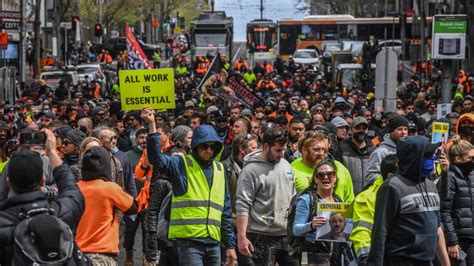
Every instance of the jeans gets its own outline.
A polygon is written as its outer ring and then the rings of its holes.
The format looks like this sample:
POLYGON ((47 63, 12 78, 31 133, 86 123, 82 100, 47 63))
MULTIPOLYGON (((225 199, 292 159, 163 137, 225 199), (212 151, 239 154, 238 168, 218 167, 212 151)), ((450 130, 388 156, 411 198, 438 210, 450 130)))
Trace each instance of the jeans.
POLYGON ((467 265, 469 266, 474 265, 474 240, 470 239, 459 239, 459 243, 462 250, 462 251, 466 253, 467 257, 466 256, 465 262, 460 263, 459 265, 467 265))
POLYGON ((146 228, 145 224, 146 210, 143 211, 137 214, 136 218, 132 221, 128 215, 124 215, 123 220, 124 218, 125 226, 124 238, 123 247, 127 250, 132 250, 134 249, 135 237, 139 224, 141 224, 142 234, 142 248, 143 254, 145 254, 146 242, 146 228))
POLYGON ((247 237, 254 247, 254 251, 251 257, 245 257, 248 259, 239 258, 239 266, 243 265, 254 266, 274 266, 277 261, 280 266, 299 266, 299 258, 296 256, 290 256, 288 253, 288 240, 286 236, 269 236, 257 234, 249 233, 248 232, 247 237))
POLYGON ((219 244, 209 244, 199 243, 195 241, 187 240, 176 240, 175 244, 178 256, 179 256, 179 265, 186 266, 190 265, 197 266, 221 266, 221 250, 219 244))

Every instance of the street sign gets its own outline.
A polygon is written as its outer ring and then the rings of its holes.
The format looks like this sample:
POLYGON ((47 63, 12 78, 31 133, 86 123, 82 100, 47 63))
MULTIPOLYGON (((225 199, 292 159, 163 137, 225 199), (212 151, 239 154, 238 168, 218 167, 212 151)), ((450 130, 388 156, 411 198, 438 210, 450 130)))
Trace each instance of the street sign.
POLYGON ((450 114, 452 109, 452 104, 450 103, 443 103, 441 104, 437 104, 437 119, 444 118, 446 118, 446 116, 449 112, 450 114))
POLYGON ((0 10, 0 18, 11 19, 21 20, 21 13, 18 11, 14 11, 0 10))
POLYGON ((71 29, 72 29, 72 23, 70 22, 61 22, 60 24, 60 28, 71 29))
POLYGON ((397 70, 398 62, 396 53, 391 49, 383 49, 376 55, 375 92, 375 107, 384 107, 385 111, 396 111, 396 99, 397 77, 397 70))
POLYGON ((466 38, 467 24, 467 19, 466 15, 436 15, 433 17, 432 30, 432 59, 465 59, 466 38))
POLYGON ((18 21, 0 21, 0 30, 13 31, 19 31, 20 29, 21 23, 18 21))

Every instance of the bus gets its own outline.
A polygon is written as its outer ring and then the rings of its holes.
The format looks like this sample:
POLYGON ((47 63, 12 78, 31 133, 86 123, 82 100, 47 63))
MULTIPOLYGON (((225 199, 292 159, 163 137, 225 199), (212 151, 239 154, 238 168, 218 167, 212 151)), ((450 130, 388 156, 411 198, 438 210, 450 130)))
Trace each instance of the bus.
POLYGON ((265 60, 271 62, 276 58, 276 54, 273 51, 273 47, 276 42, 276 23, 270 20, 253 20, 247 24, 246 45, 247 43, 247 56, 251 61, 251 67, 255 61, 261 62, 265 60))
POLYGON ((230 62, 232 54, 233 30, 233 17, 228 17, 224 11, 206 12, 208 11, 201 13, 199 17, 191 21, 190 31, 191 37, 191 58, 194 62, 198 56, 205 56, 209 55, 213 56, 218 52, 230 62))
MULTIPOLYGON (((401 25, 398 17, 362 18, 355 18, 350 15, 315 15, 313 16, 307 16, 300 20, 288 19, 282 19, 277 22, 278 28, 278 53, 282 58, 286 58, 290 55, 297 49, 317 49, 320 53, 325 43, 331 43, 345 41, 369 41, 371 36, 378 40, 384 40, 386 35, 387 39, 392 39, 400 40, 401 36, 401 25)), ((406 29, 406 40, 415 45, 421 43, 419 36, 412 34, 412 26, 413 18, 407 16, 406 29)), ((427 29, 431 28, 432 17, 427 17, 426 23, 427 29)), ((427 30, 427 40, 430 39, 431 31, 427 30)))

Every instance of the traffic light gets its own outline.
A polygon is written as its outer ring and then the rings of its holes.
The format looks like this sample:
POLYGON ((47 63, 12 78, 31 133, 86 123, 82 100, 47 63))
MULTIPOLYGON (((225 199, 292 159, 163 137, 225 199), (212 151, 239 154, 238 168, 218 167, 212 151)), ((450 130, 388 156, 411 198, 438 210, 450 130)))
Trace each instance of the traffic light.
POLYGON ((77 27, 80 21, 79 17, 77 16, 73 16, 72 19, 72 28, 73 30, 77 30, 77 27))
POLYGON ((103 34, 103 28, 101 24, 96 24, 95 27, 95 36, 97 37, 101 37, 103 34))

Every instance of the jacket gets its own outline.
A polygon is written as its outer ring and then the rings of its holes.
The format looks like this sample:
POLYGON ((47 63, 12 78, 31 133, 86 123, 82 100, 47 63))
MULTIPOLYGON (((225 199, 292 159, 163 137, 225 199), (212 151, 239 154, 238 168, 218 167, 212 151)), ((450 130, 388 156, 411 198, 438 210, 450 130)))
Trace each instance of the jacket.
POLYGON ((353 211, 353 229, 349 239, 352 241, 357 258, 367 257, 369 254, 371 242, 371 237, 374 220, 375 206, 377 193, 384 180, 380 176, 372 185, 358 194, 354 200, 353 211))
POLYGON ((469 175, 465 176, 455 165, 450 165, 450 168, 447 177, 441 177, 439 187, 439 191, 441 203, 441 219, 443 224, 447 246, 451 246, 457 244, 460 239, 474 239, 474 221, 473 217, 474 211, 474 171, 471 171, 469 175))
MULTIPOLYGON (((0 265, 11 265, 11 256, 13 253, 13 232, 18 221, 13 221, 8 217, 1 215, 2 211, 16 216, 21 212, 26 212, 33 209, 48 207, 48 198, 42 191, 34 191, 15 195, 10 197, 0 205, 0 265)), ((83 195, 76 184, 75 178, 67 166, 63 164, 53 169, 52 175, 59 189, 59 194, 57 198, 49 204, 56 212, 58 217, 68 225, 74 234, 85 207, 83 195)))
POLYGON ((380 166, 382 161, 387 155, 391 154, 395 154, 397 146, 395 142, 391 138, 389 134, 386 134, 383 139, 383 141, 378 148, 373 151, 368 160, 364 179, 368 181, 369 183, 372 182, 380 176, 380 166))
POLYGON ((235 208, 235 202, 237 186, 237 182, 239 175, 241 171, 241 166, 234 159, 232 154, 231 156, 222 162, 224 166, 229 183, 229 189, 231 196, 232 211, 234 215, 236 211, 235 208))
POLYGON ((130 160, 126 153, 123 152, 117 149, 113 151, 112 152, 113 156, 120 161, 121 166, 123 170, 124 188, 125 191, 130 195, 135 198, 137 195, 137 190, 135 182, 135 179, 133 175, 134 171, 130 162, 130 160))
POLYGON ((358 148, 353 142, 351 138, 349 138, 341 143, 342 162, 345 167, 349 170, 352 180, 354 191, 356 195, 365 187, 371 182, 365 179, 365 173, 367 169, 368 160, 370 155, 374 150, 374 146, 372 146, 370 141, 366 141, 367 146, 361 149, 358 148))
MULTIPOLYGON (((149 162, 153 165, 153 169, 160 171, 164 175, 169 176, 172 185, 173 195, 178 196, 182 195, 187 191, 188 181, 185 164, 181 156, 167 156, 161 152, 160 138, 158 134, 149 134, 147 138, 147 149, 149 162)), ((217 143, 219 147, 216 147, 214 157, 208 162, 204 162, 198 158, 197 154, 193 153, 194 158, 197 160, 209 184, 212 182, 213 169, 212 160, 216 157, 222 146, 222 140, 217 134, 212 126, 206 125, 202 125, 195 129, 194 128, 191 146, 193 150, 200 144, 210 141, 217 143)), ((224 209, 222 215, 222 238, 224 243, 227 248, 232 248, 236 247, 235 235, 232 226, 232 213, 230 195, 227 183, 224 202, 224 209)), ((215 241, 211 239, 191 239, 202 242, 215 241)))
POLYGON ((295 194, 295 188, 294 173, 289 163, 283 158, 276 164, 265 161, 260 158, 262 150, 258 150, 244 157, 244 166, 239 176, 237 183, 236 206, 237 216, 248 216, 248 233, 253 233, 274 236, 287 236, 286 230, 287 222, 286 213, 291 201, 292 196, 295 194))
POLYGON ((423 136, 411 136, 398 142, 397 153, 399 170, 382 184, 377 195, 375 206, 374 224, 372 234, 371 247, 368 260, 368 265, 384 265, 384 261, 393 258, 430 262, 434 259, 439 239, 437 232, 441 224, 439 211, 440 203, 438 192, 434 183, 425 177, 421 177, 422 162, 426 145, 429 140, 423 136))

